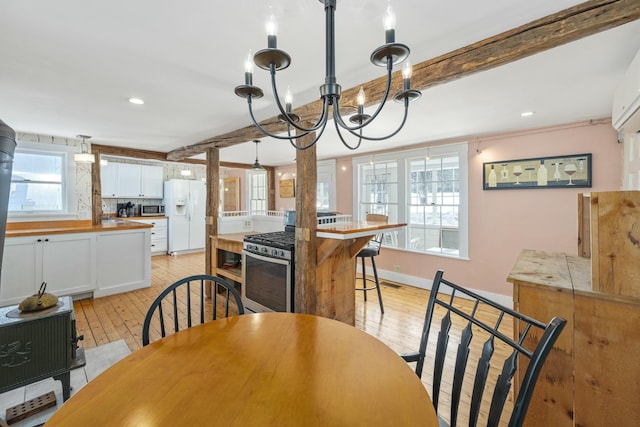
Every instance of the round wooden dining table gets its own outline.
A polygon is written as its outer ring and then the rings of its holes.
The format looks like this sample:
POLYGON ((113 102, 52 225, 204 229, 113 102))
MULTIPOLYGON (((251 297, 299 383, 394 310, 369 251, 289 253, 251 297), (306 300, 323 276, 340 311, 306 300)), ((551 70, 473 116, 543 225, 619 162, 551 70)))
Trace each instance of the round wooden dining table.
POLYGON ((152 343, 116 363, 74 394, 46 423, 45 427, 138 426, 152 427, 159 426, 438 426, 437 418, 427 391, 410 366, 396 353, 376 338, 342 322, 312 315, 285 313, 258 313, 216 320, 184 330, 152 343))

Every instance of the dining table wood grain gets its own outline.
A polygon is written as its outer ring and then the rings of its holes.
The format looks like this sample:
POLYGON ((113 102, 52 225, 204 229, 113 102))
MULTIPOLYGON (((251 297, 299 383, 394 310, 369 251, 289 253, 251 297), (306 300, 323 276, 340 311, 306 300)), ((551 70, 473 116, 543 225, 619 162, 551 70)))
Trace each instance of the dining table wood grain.
POLYGON ((411 367, 394 351, 376 338, 356 328, 335 320, 312 315, 287 313, 256 313, 216 320, 189 328, 154 342, 119 361, 74 394, 46 423, 46 427, 101 426, 330 426, 438 426, 437 417, 426 389, 411 367))

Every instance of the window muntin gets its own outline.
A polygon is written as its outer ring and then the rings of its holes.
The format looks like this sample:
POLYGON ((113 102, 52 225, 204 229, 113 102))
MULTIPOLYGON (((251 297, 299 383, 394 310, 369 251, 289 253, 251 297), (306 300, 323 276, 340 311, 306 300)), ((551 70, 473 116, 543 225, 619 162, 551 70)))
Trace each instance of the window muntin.
POLYGON ((8 212, 16 214, 25 213, 66 213, 66 201, 67 157, 65 153, 50 151, 41 151, 17 149, 14 156, 12 172, 8 212))

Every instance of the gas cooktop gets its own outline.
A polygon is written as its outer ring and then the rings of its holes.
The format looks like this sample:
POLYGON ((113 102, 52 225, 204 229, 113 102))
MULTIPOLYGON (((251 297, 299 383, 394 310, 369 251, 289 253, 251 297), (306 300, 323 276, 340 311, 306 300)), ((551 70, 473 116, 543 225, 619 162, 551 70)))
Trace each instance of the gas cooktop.
POLYGON ((292 251, 295 246, 295 232, 291 231, 280 231, 278 232, 274 232, 259 234, 245 236, 243 241, 251 243, 259 244, 276 248, 289 250, 292 251))

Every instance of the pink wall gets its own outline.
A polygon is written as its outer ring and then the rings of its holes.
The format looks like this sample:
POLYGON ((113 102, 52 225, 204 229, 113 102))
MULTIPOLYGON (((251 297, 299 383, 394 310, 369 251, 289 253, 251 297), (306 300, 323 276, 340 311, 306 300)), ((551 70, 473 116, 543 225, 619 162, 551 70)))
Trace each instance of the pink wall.
MULTIPOLYGON (((512 286, 505 280, 522 248, 577 254, 577 194, 586 192, 619 190, 621 186, 621 145, 617 141, 617 135, 606 119, 597 123, 580 123, 513 134, 493 136, 471 141, 468 148, 469 166, 469 261, 384 248, 376 262, 379 271, 394 272, 394 266, 400 266, 400 274, 431 280, 438 269, 443 269, 447 278, 474 289, 505 295, 512 295, 512 286), (592 188, 509 190, 482 190, 482 163, 494 161, 579 154, 592 153, 592 188), (475 152, 479 140, 480 156, 475 152)), ((353 180, 352 161, 350 157, 337 159, 337 210, 344 213, 353 213, 353 180)), ((294 209, 294 199, 277 199, 276 209, 294 209)), ((280 168, 276 171, 292 173, 292 168, 280 168)))
POLYGON ((504 295, 512 295, 512 286, 505 280, 522 248, 577 254, 577 195, 584 192, 617 190, 621 188, 621 145, 617 143, 616 134, 609 124, 581 124, 484 139, 480 140, 481 155, 476 155, 476 140, 469 144, 469 261, 384 249, 377 263, 379 269, 393 271, 393 265, 399 265, 402 274, 432 279, 437 269, 443 269, 446 277, 472 288, 504 295), (482 162, 576 154, 593 153, 592 188, 511 190, 483 191, 482 186, 482 162))
POLYGON ((336 196, 336 211, 346 214, 353 214, 353 209, 354 189, 352 184, 353 182, 353 175, 352 158, 341 158, 336 160, 336 174, 337 188, 338 188, 336 196))

